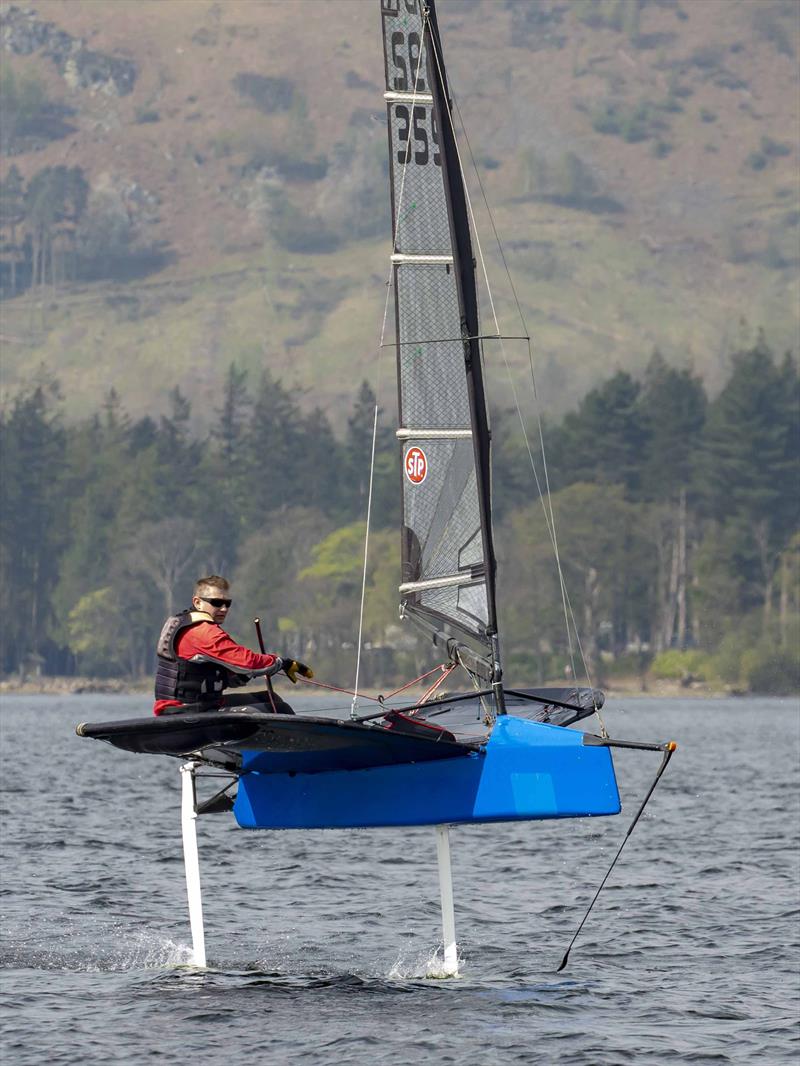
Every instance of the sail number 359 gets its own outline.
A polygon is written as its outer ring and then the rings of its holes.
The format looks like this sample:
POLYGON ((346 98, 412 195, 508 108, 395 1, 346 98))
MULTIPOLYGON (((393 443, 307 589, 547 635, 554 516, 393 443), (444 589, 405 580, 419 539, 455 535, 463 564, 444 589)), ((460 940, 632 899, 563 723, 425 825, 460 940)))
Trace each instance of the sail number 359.
MULTIPOLYGON (((397 104, 395 110, 399 147, 396 160, 403 165, 410 162, 420 166, 427 165, 431 159, 436 166, 441 166, 438 132, 433 109, 417 103, 411 108, 403 104, 397 104)), ((391 36, 391 55, 395 70, 393 86, 396 91, 427 93, 425 71, 420 62, 420 37, 415 31, 407 35, 397 30, 391 36)))

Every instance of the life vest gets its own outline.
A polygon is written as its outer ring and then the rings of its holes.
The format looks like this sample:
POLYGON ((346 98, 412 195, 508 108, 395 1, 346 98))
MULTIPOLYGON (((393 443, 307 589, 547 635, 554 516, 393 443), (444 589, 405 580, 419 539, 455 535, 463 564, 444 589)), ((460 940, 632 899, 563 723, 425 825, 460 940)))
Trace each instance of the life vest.
POLYGON ((175 649, 176 639, 184 630, 200 623, 214 621, 207 613, 185 610, 165 620, 157 645, 157 666, 155 678, 155 700, 177 700, 183 703, 217 703, 230 680, 230 673, 225 667, 217 663, 187 660, 179 658, 175 649))

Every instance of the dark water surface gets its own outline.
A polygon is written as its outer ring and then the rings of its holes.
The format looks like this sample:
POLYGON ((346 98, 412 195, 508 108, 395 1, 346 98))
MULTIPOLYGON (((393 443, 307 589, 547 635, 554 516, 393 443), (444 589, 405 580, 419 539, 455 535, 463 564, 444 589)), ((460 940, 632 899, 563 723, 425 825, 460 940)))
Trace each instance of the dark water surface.
POLYGON ((130 755, 73 735, 75 722, 146 714, 145 697, 19 697, 2 700, 2 882, 0 896, 4 1066, 36 1064, 229 1062, 510 1064, 733 1063, 795 1064, 799 1061, 800 797, 800 714, 795 700, 625 701, 605 714, 612 735, 630 739, 677 740, 680 746, 562 973, 553 972, 659 763, 659 755, 620 752, 616 757, 624 808, 621 818, 453 828, 451 838, 462 977, 444 982, 427 976, 441 936, 434 830, 430 829, 245 833, 229 815, 206 816, 198 823, 209 970, 191 969, 180 832, 178 760, 130 755))

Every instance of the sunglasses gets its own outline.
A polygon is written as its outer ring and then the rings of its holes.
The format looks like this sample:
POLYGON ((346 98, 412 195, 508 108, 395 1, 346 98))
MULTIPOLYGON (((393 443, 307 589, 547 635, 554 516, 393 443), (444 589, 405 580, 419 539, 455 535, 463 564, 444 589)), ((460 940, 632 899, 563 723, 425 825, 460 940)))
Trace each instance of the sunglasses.
POLYGON ((223 608, 221 607, 231 608, 232 600, 228 598, 213 598, 203 597, 204 602, 209 604, 216 608, 223 608))

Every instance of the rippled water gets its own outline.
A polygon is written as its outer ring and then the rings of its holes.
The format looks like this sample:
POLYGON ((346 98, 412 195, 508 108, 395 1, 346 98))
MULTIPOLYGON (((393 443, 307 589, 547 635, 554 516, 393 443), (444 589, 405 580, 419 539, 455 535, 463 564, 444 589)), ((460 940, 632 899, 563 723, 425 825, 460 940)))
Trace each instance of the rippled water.
POLYGON ((560 976, 554 970, 658 765, 659 755, 621 752, 615 757, 625 806, 621 818, 453 828, 451 836, 462 977, 445 981, 428 978, 441 934, 433 829, 245 833, 226 815, 206 816, 199 825, 209 971, 191 969, 179 822, 180 788, 177 760, 127 754, 73 735, 74 723, 147 713, 143 697, 5 697, 2 710, 2 884, 0 898, 4 1064, 200 1062, 213 1066, 246 1057, 255 1062, 404 1064, 431 1061, 462 1064, 797 1063, 798 1057, 800 870, 798 771, 800 763, 800 713, 794 700, 627 701, 605 714, 611 734, 630 739, 677 740, 680 746, 560 976))

